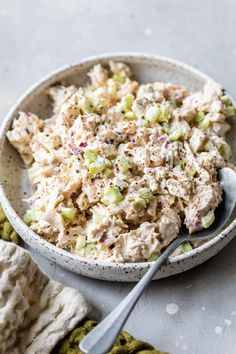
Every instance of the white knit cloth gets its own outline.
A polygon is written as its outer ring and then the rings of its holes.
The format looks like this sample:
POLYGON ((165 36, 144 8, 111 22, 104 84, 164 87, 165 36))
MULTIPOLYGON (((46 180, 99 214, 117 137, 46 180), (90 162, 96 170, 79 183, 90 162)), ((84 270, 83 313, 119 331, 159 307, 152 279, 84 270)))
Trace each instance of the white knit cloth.
POLYGON ((51 280, 43 273, 40 270, 27 251, 14 244, 0 240, 0 354, 46 354, 50 353, 56 343, 75 327, 77 323, 85 317, 88 313, 88 306, 84 299, 78 291, 51 280))

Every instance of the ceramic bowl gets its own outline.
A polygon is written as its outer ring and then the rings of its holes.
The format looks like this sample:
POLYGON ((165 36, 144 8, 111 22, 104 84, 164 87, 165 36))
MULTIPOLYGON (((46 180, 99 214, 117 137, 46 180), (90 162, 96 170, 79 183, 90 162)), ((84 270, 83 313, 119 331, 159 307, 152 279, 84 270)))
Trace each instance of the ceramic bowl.
MULTIPOLYGON (((10 127, 13 119, 20 110, 33 112, 44 118, 50 115, 50 106, 48 98, 45 92, 48 87, 57 83, 84 85, 87 80, 86 74, 91 67, 98 63, 106 63, 111 59, 121 61, 130 65, 135 78, 142 83, 158 81, 179 83, 185 85, 191 92, 202 88, 203 84, 210 78, 196 69, 179 62, 158 56, 138 54, 114 54, 108 55, 93 57, 65 67, 51 74, 29 89, 11 110, 7 116, 0 130, 0 201, 7 216, 14 227, 27 244, 52 261, 76 273, 95 278, 113 281, 136 281, 140 279, 150 265, 149 263, 133 263, 119 264, 90 260, 74 255, 51 244, 29 229, 21 219, 27 206, 21 201, 32 193, 25 168, 19 156, 6 138, 6 133, 10 127)), ((223 232, 213 239, 188 253, 172 258, 169 262, 162 266, 161 270, 156 274, 155 279, 168 276, 185 271, 202 263, 220 251, 235 235, 236 219, 223 232)), ((235 143, 233 137, 236 133, 236 125, 233 124, 229 137, 230 143, 235 143)), ((236 146, 232 146, 235 152, 236 146)))

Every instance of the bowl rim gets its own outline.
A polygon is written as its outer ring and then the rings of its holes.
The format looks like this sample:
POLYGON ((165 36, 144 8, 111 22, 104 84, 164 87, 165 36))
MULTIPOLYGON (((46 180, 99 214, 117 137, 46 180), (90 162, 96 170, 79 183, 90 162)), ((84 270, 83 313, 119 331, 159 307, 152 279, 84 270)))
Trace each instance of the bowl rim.
MULTIPOLYGON (((16 101, 16 102, 7 113, 0 127, 0 154, 1 154, 3 143, 8 126, 12 121, 14 114, 19 110, 19 106, 30 96, 36 91, 45 85, 46 85, 58 75, 77 68, 86 64, 102 61, 114 59, 115 60, 127 60, 125 59, 158 61, 164 64, 166 63, 184 70, 195 75, 199 78, 216 82, 211 77, 192 66, 185 63, 184 62, 159 55, 133 52, 115 52, 113 53, 109 53, 89 56, 76 62, 62 66, 55 70, 53 70, 30 86, 16 101)), ((48 247, 57 254, 68 259, 84 264, 89 264, 92 266, 109 267, 110 270, 117 268, 128 270, 133 268, 140 269, 150 268, 151 262, 122 263, 118 263, 101 260, 95 260, 83 257, 62 249, 50 243, 29 228, 17 214, 6 195, 1 180, 0 181, 0 200, 2 207, 8 218, 13 224, 13 226, 19 224, 19 227, 24 234, 30 233, 32 239, 36 246, 46 248, 48 247)), ((233 231, 236 227, 236 217, 223 231, 213 238, 198 247, 193 249, 187 253, 176 256, 167 261, 172 265, 174 265, 191 258, 196 255, 205 251, 220 241, 233 231)), ((24 240, 27 244, 27 237, 21 236, 24 240)), ((33 248, 32 241, 28 244, 33 248)))

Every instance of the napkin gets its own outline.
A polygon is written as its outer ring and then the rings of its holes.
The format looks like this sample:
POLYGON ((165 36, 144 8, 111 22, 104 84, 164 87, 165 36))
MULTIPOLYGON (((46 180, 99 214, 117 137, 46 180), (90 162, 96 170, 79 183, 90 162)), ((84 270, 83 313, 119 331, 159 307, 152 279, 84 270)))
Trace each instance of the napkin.
POLYGON ((89 307, 82 295, 76 290, 65 286, 55 281, 49 279, 38 267, 28 252, 22 248, 14 244, 0 240, 0 354, 49 354, 56 344, 60 340, 75 327, 77 323, 83 319, 89 312, 89 307))

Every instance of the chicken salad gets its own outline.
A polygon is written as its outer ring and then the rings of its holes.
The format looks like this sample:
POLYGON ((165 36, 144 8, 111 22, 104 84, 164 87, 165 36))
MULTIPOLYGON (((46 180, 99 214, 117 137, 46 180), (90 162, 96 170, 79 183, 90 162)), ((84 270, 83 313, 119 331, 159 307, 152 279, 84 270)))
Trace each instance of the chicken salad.
MULTIPOLYGON (((124 63, 110 62, 108 67, 97 64, 89 72, 90 84, 84 87, 56 85, 47 91, 52 101, 52 116, 45 120, 30 112, 20 112, 7 136, 12 145, 17 149, 28 169, 29 180, 35 188, 35 193, 26 201, 29 206, 24 219, 31 229, 47 240, 62 248, 91 259, 101 259, 113 262, 133 262, 152 261, 158 258, 163 249, 178 236, 182 223, 192 233, 208 227, 214 222, 214 211, 221 201, 222 195, 221 187, 217 179, 217 169, 227 166, 234 168, 229 162, 231 150, 224 136, 230 128, 227 118, 235 115, 235 109, 231 101, 218 84, 210 81, 205 84, 202 91, 191 93, 184 87, 176 84, 159 82, 142 84, 132 79, 131 69, 124 63)), ((177 252, 186 252, 192 249, 192 244, 183 244, 177 252)))

